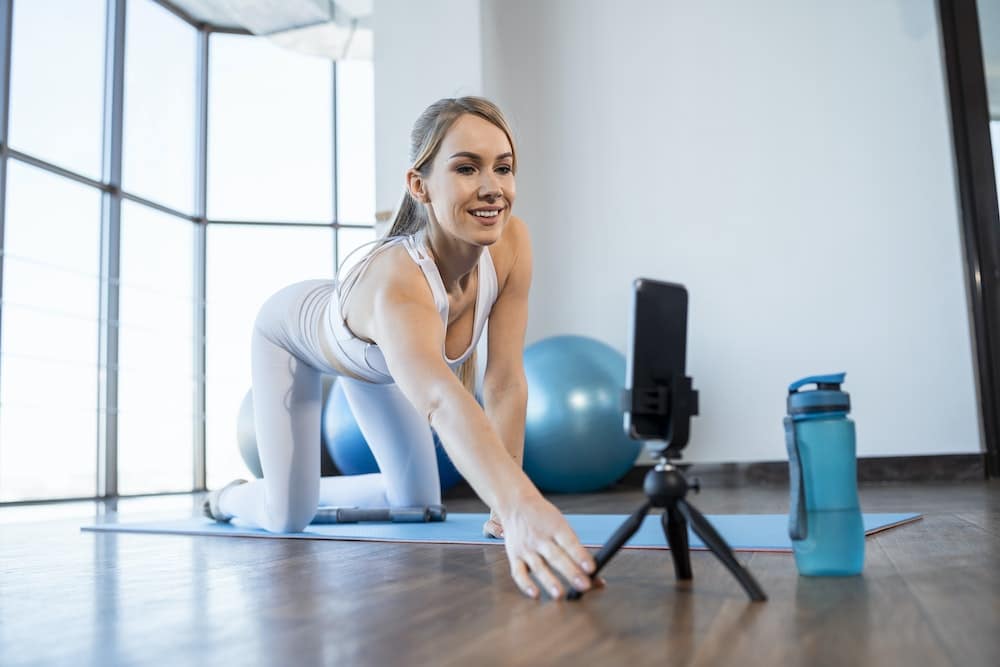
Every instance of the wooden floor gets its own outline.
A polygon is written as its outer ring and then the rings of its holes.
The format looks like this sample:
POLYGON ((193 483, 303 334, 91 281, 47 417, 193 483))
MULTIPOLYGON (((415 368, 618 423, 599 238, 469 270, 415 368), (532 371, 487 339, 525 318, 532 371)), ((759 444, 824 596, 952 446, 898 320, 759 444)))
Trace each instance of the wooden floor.
MULTIPOLYGON (((122 501, 108 508, 89 504, 0 509, 0 665, 315 665, 718 665, 1000 665, 1000 483, 968 482, 960 484, 907 484, 862 487, 862 501, 866 512, 924 512, 924 520, 868 538, 865 574, 861 578, 798 578, 790 554, 740 554, 770 596, 768 603, 749 604, 741 588, 709 553, 692 552, 694 582, 677 585, 668 551, 625 551, 605 571, 610 586, 577 602, 534 602, 519 595, 509 577, 502 546, 453 546, 81 533, 78 527, 115 508, 123 520, 191 513, 198 499, 188 496, 122 501)), ((708 489, 690 499, 705 513, 766 513, 787 511, 785 489, 767 487, 708 489)), ((553 497, 566 512, 630 512, 640 497, 636 490, 621 489, 600 495, 553 497)), ((483 511, 475 498, 450 499, 450 511, 483 511)))

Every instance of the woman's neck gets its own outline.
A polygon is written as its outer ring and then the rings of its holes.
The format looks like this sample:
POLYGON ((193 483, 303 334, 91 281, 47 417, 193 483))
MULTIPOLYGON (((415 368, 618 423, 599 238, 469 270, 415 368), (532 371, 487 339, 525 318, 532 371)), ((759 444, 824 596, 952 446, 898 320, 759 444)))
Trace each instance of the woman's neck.
POLYGON ((447 293, 463 292, 468 285, 473 271, 479 261, 483 248, 461 241, 442 232, 436 225, 429 224, 424 230, 426 244, 437 267, 447 293))

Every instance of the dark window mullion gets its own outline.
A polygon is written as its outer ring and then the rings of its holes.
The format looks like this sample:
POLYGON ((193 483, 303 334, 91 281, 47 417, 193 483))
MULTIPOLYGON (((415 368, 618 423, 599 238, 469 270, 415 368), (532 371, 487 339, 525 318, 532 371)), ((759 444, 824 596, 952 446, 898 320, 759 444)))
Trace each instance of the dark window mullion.
POLYGON ((336 225, 339 221, 338 206, 338 167, 337 150, 338 146, 337 117, 338 100, 337 91, 337 61, 332 61, 331 66, 332 78, 331 85, 332 103, 331 107, 332 111, 331 117, 332 129, 331 135, 332 143, 332 157, 331 164, 333 219, 335 227, 333 233, 333 248, 334 274, 339 276, 339 229, 336 225))
MULTIPOLYGON (((4 242, 8 151, 9 103, 10 96, 12 29, 12 0, 0 0, 0 77, 0 148, 0 249, 6 248, 4 242)), ((0 251, 0 343, 2 343, 3 319, 3 308, 2 304, 3 288, 4 254, 0 251)), ((0 359, 0 378, 3 372, 2 359, 0 359)), ((0 463, 4 453, 0 448, 0 463)), ((4 419, 2 413, 0 413, 0 420, 4 419)))
POLYGON ((98 373, 97 496, 114 498, 118 493, 118 417, 119 293, 121 234, 121 204, 125 29, 126 0, 108 0, 107 12, 102 179, 109 186, 102 196, 99 328, 98 373))
POLYGON ((208 99, 210 43, 210 32, 203 27, 198 34, 196 128, 195 239, 193 295, 194 319, 194 372, 195 384, 194 406, 193 488, 198 492, 207 489, 206 438, 206 320, 207 228, 207 179, 208 99))

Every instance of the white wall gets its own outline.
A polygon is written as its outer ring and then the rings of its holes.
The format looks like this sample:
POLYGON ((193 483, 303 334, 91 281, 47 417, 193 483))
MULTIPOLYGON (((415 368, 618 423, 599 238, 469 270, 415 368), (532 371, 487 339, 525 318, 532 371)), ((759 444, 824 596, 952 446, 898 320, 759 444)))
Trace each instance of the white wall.
POLYGON ((405 184, 403 175, 408 167, 409 135, 414 121, 425 108, 439 98, 482 94, 482 58, 479 2, 469 0, 376 0, 373 13, 375 130, 376 172, 376 211, 395 210, 399 204, 405 184))
MULTIPOLYGON (((639 275, 686 283, 690 293, 688 369, 701 393, 701 416, 694 420, 687 457, 694 462, 784 459, 782 420, 787 383, 811 373, 847 371, 862 456, 981 451, 947 109, 933 0, 854 0, 837 3, 803 0, 670 2, 571 0, 482 0, 481 70, 483 93, 497 100, 509 115, 520 143, 517 211, 532 228, 536 260, 528 341, 563 333, 587 334, 625 350, 630 282, 639 275)), ((379 70, 380 45, 390 51, 376 30, 376 77, 398 78, 402 71, 455 67, 454 53, 434 64, 418 59, 391 73, 379 70)), ((397 168, 379 161, 380 185, 384 170, 397 168)))

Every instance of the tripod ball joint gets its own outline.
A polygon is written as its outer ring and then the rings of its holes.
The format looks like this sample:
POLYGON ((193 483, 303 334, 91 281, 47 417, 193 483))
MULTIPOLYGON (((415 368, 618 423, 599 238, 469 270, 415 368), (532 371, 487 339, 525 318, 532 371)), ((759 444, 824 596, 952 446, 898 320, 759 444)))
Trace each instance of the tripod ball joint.
POLYGON ((690 488, 701 488, 697 481, 689 482, 677 469, 670 465, 664 466, 657 465, 654 469, 649 471, 644 478, 643 487, 644 493, 652 502, 654 507, 665 507, 673 500, 684 497, 690 488))

